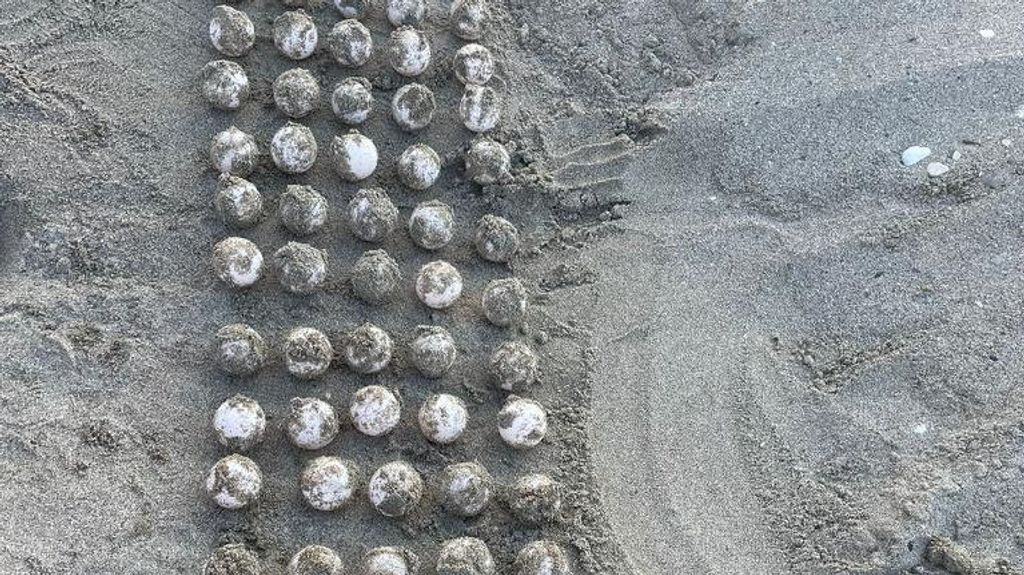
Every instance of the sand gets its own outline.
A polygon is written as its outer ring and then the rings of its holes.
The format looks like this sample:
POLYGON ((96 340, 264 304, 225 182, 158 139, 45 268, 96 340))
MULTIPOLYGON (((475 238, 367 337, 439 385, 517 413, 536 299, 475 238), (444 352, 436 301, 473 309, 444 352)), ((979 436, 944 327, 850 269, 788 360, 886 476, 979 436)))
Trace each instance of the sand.
MULTIPOLYGON (((409 545, 431 565, 442 540, 467 535, 486 539, 499 566, 508 567, 518 549, 539 536, 562 542, 579 573, 641 574, 774 573, 1016 573, 1024 562, 1021 399, 1021 234, 1024 145, 1024 13, 1009 2, 668 2, 498 1, 498 24, 486 40, 500 62, 494 85, 506 96, 506 120, 497 137, 514 149, 514 181, 482 189, 462 179, 461 154, 471 138, 456 115, 460 92, 447 63, 460 43, 431 21, 436 63, 422 81, 437 94, 438 112, 431 127, 416 137, 398 131, 388 116, 389 97, 401 83, 379 52, 365 70, 378 102, 365 132, 377 142, 383 162, 373 182, 388 189, 405 220, 417 202, 436 197, 456 210, 456 239, 439 254, 426 253, 400 232, 385 246, 406 275, 402 299, 382 308, 364 305, 347 293, 346 272, 362 252, 379 246, 355 240, 342 223, 342 210, 357 186, 341 183, 326 161, 329 137, 340 131, 325 97, 344 73, 322 52, 303 63, 322 83, 322 108, 305 120, 319 140, 322 157, 307 176, 284 177, 266 157, 252 178, 272 208, 288 182, 315 186, 332 210, 324 230, 305 241, 327 250, 332 265, 325 294, 290 296, 270 280, 239 296, 218 284, 209 266, 210 249, 228 233, 211 207, 217 183, 206 156, 209 138, 232 123, 254 134, 262 147, 287 119, 274 109, 270 83, 293 64, 275 53, 269 31, 280 2, 251 0, 238 4, 256 23, 257 48, 240 61, 253 81, 254 98, 235 114, 211 110, 198 93, 199 70, 217 56, 205 36, 212 3, 26 1, 7 8, 0 20, 0 504, 0 571, 7 573, 196 573, 216 544, 241 541, 258 552, 267 573, 280 574, 293 553, 309 543, 331 546, 351 565, 370 546, 409 545), (402 522, 379 517, 365 501, 334 516, 306 508, 297 489, 298 472, 313 455, 291 448, 280 429, 290 397, 316 395, 344 408, 355 389, 372 383, 398 388, 406 405, 398 432, 382 440, 347 430, 321 454, 352 458, 368 473, 388 460, 407 459, 429 480, 449 463, 478 458, 505 485, 522 473, 548 472, 569 486, 564 524, 535 529, 521 524, 501 504, 468 522, 425 507, 402 522), (276 346, 295 325, 317 327, 334 339, 367 320, 387 329, 401 349, 419 324, 438 323, 453 333, 461 358, 440 382, 419 378, 401 353, 381 375, 356 376, 340 364, 318 383, 294 381, 277 361, 253 379, 231 379, 215 369, 209 344, 220 325, 249 322, 276 346), (224 452, 209 430, 214 408, 236 392, 256 397, 268 414, 267 441, 251 454, 266 474, 265 496, 257 508, 242 513, 217 510, 204 496, 201 478, 224 452), (486 383, 489 350, 510 336, 533 343, 541 358, 542 382, 530 393, 551 411, 546 443, 524 454, 505 447, 493 425, 504 396, 486 383), (450 392, 467 400, 472 418, 465 437, 451 447, 432 446, 416 430, 415 411, 429 393, 450 392), (460 267, 468 294, 449 312, 431 312, 416 302, 411 281, 418 267, 440 255, 460 267), (515 274, 533 294, 527 325, 516 332, 490 326, 478 304, 487 281, 515 274), (524 253, 507 268, 475 256, 472 226, 484 212, 509 218, 524 234, 524 253), (413 192, 400 187, 392 163, 408 145, 422 140, 437 149, 445 164, 434 192, 413 192), (901 152, 912 145, 929 146, 934 155, 911 169, 900 165, 901 152), (936 160, 952 167, 942 178, 928 178, 925 165, 936 160)), ((245 234, 268 254, 291 239, 270 209, 264 222, 245 234)), ((379 48, 390 29, 378 12, 367 21, 379 48)), ((339 17, 326 8, 313 13, 323 35, 339 17)))

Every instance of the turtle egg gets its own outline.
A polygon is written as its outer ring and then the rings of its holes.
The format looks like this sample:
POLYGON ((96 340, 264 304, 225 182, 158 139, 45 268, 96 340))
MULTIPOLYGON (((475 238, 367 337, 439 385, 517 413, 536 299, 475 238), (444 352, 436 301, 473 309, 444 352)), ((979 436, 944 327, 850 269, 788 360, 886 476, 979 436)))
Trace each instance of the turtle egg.
POLYGON ((383 190, 376 188, 358 190, 349 204, 349 217, 350 229, 355 236, 365 241, 372 242, 380 242, 392 233, 397 225, 399 213, 397 209, 383 190))
POLYGON ((361 388, 354 394, 350 408, 350 417, 355 428, 363 434, 373 437, 381 436, 391 431, 398 425, 401 415, 401 405, 394 393, 384 387, 376 385, 372 385, 361 388))
POLYGON ((255 41, 255 29, 253 23, 245 13, 224 4, 213 8, 213 15, 209 25, 209 36, 212 43, 217 50, 226 56, 233 57, 242 56, 251 49, 255 41))
POLYGON ((505 327, 522 322, 526 316, 527 306, 527 293, 525 288, 517 278, 495 279, 488 283, 483 292, 481 300, 483 311, 488 320, 493 324, 500 327, 505 327))
POLYGON ((353 462, 332 456, 321 456, 310 461, 303 470, 300 476, 300 489, 307 503, 313 508, 320 511, 332 511, 340 508, 352 499, 358 484, 358 468, 353 462))
POLYGON ((215 272, 220 280, 237 289, 248 287, 252 285, 262 276, 264 259, 260 251, 254 243, 247 239, 239 237, 229 237, 219 242, 214 246, 212 259, 215 272))
POLYGON ((298 551, 289 562, 286 575, 344 575, 344 567, 340 558, 332 549, 319 545, 309 545, 298 551))
POLYGON ((487 546, 482 540, 472 537, 462 537, 447 541, 442 546, 438 555, 436 567, 436 575, 494 575, 496 571, 492 556, 487 546))
POLYGON ((468 420, 468 413, 464 400, 448 394, 437 394, 429 397, 422 405, 418 414, 418 421, 422 433, 429 441, 440 444, 448 444, 457 440, 464 433, 468 420))
POLYGON ((454 33, 461 38, 468 40, 478 40, 483 36, 490 17, 489 9, 486 0, 455 0, 451 5, 449 17, 454 33))
POLYGON ((468 84, 459 103, 459 113, 465 127, 471 131, 480 133, 492 130, 498 125, 501 115, 501 102, 497 93, 491 87, 468 84))
POLYGON ((242 544, 226 544, 216 549, 204 564, 203 575, 260 575, 260 569, 257 555, 242 544))
POLYGON ((439 378, 448 372, 455 362, 457 355, 457 349, 453 338, 445 328, 438 326, 418 326, 416 329, 417 335, 410 345, 409 353, 411 361, 423 376, 430 378, 439 378))
POLYGON ((370 59, 373 49, 373 41, 370 31, 359 21, 352 19, 347 19, 335 24, 328 36, 328 48, 334 58, 340 65, 348 67, 360 67, 370 59))
POLYGON ((344 180, 351 182, 356 182, 371 176, 376 169, 378 160, 378 151, 372 140, 353 129, 348 133, 334 138, 332 145, 335 169, 344 180))
POLYGON ((514 516, 526 523, 533 524, 539 524, 556 521, 561 517, 563 485, 544 474, 533 474, 524 476, 515 481, 508 491, 508 504, 514 516))
POLYGON ((273 29, 273 37, 275 45, 282 54, 293 60, 299 60, 309 57, 315 51, 318 41, 318 33, 314 22, 302 9, 283 13, 274 20, 273 29))
POLYGON ((213 419, 213 429, 220 444, 234 451, 244 452, 253 448, 262 440, 266 425, 266 417, 262 407, 254 400, 241 394, 236 394, 222 403, 215 412, 213 419))
POLYGON ((547 419, 547 412, 539 402, 529 399, 510 396, 498 415, 498 427, 499 433, 505 443, 514 448, 521 449, 531 448, 539 444, 545 436, 548 428, 547 419))
POLYGON ((536 381, 539 369, 537 356, 526 344, 516 341, 510 341, 502 344, 494 351, 490 359, 489 369, 492 376, 500 388, 507 391, 522 392, 536 381))
POLYGON ((397 27, 404 26, 414 26, 420 24, 425 18, 427 9, 426 0, 387 0, 386 11, 387 17, 391 24, 397 27))
POLYGON ((283 352, 286 368, 290 374, 301 379, 315 379, 326 373, 330 366, 334 352, 331 344, 327 336, 317 329, 306 327, 298 327, 290 331, 286 337, 283 348, 283 352))
POLYGON ((479 139, 472 143, 465 157, 465 168, 467 177, 476 183, 482 185, 491 185, 508 179, 511 166, 511 158, 505 147, 501 144, 489 139, 479 139))
POLYGON ((519 249, 520 243, 519 233, 516 227, 506 219, 494 215, 486 214, 479 219, 474 235, 474 244, 479 255, 487 261, 503 263, 509 261, 519 249))
POLYGON ((493 481, 488 471, 481 464, 474 462, 464 462, 450 465, 446 467, 441 475, 439 483, 439 493, 443 506, 451 513, 464 517, 469 517, 477 515, 485 509, 491 500, 493 481))
POLYGON ((217 331, 215 336, 217 348, 217 363, 221 370, 232 375, 251 375, 260 369, 266 362, 268 347, 261 335, 248 325, 242 324, 230 324, 222 327, 217 331))
POLYGON ((368 493, 371 503, 376 510, 386 517, 401 517, 410 512, 419 502, 423 494, 424 486, 420 474, 409 464, 403 461, 395 461, 383 465, 375 471, 369 482, 368 493))
POLYGON ((254 184, 242 178, 228 174, 221 174, 218 181, 218 191, 215 197, 214 204, 223 221, 226 225, 238 228, 248 228, 258 223, 262 218, 262 196, 254 184))
POLYGON ((423 84, 411 83, 403 86, 398 89, 392 99, 392 116, 400 128, 406 131, 415 131, 423 128, 431 123, 436 107, 436 103, 433 92, 423 84))
POLYGON ((365 302, 376 305, 390 301, 398 289, 402 278, 400 269, 396 261, 384 250, 372 250, 366 252, 357 260, 352 269, 350 280, 354 295, 365 302))
POLYGON ((347 19, 358 18, 365 16, 369 8, 370 0, 334 0, 334 6, 343 18, 347 19))
POLYGON ((300 294, 307 294, 318 290, 327 277, 327 267, 326 252, 303 243, 289 242, 274 253, 273 260, 279 282, 284 288, 293 293, 300 294))
POLYGON ((312 132, 308 127, 291 122, 277 131, 271 140, 271 156, 276 166, 285 173, 293 174, 307 172, 313 165, 317 156, 317 144, 312 132))
POLYGON ((215 170, 221 173, 229 173, 233 175, 244 177, 254 170, 258 162, 259 151, 254 138, 250 135, 233 126, 215 135, 211 143, 210 152, 211 162, 215 170))
POLYGON ((371 83, 364 77, 348 77, 338 83, 332 94, 331 102, 334 114, 343 122, 350 125, 361 124, 368 118, 372 111, 374 100, 371 90, 371 83))
POLYGON ((445 309, 452 306, 462 293, 463 285, 462 276, 454 266, 447 262, 439 260, 424 265, 418 273, 415 284, 415 290, 420 301, 429 307, 435 309, 445 309))
POLYGON ((389 54, 392 68, 401 75, 409 77, 417 76, 423 73, 429 65, 431 60, 431 48, 425 33, 408 26, 404 26, 392 32, 389 54))
POLYGON ((435 183, 440 173, 441 167, 441 157, 427 144, 414 144, 406 149, 400 156, 397 162, 397 171, 399 178, 404 185, 415 190, 425 190, 435 183))
POLYGON ((255 462, 244 456, 237 454, 231 454, 218 461, 211 469, 206 479, 206 488, 208 493, 217 505, 223 508, 234 510, 244 508, 258 498, 262 487, 262 474, 255 462))
POLYGON ((386 367, 392 358, 392 340, 384 330, 370 323, 366 323, 351 331, 347 336, 344 346, 344 355, 347 363, 352 370, 358 373, 365 374, 377 373, 386 367))
POLYGON ((308 185, 287 185, 286 191, 279 197, 279 216, 282 224, 291 232, 297 235, 307 235, 312 234, 320 230, 327 220, 328 208, 327 200, 313 188, 308 185))
POLYGON ((418 572, 419 561, 416 555, 410 551, 400 547, 379 547, 371 550, 364 556, 362 563, 363 569, 360 575, 414 575, 418 572))
POLYGON ((226 110, 234 110, 240 107, 243 101, 250 95, 250 85, 246 72, 239 64, 226 60, 217 60, 206 63, 201 72, 201 87, 204 98, 216 108, 226 110))
POLYGON ((517 555, 513 568, 513 575, 572 575, 568 559, 560 546, 552 541, 540 540, 529 543, 517 555))
POLYGON ((339 424, 335 411, 328 403, 316 398, 293 398, 290 403, 290 413, 286 422, 286 432, 293 445, 302 449, 311 450, 317 450, 330 444, 339 432, 339 424))
POLYGON ((453 237, 454 218, 451 209, 448 205, 436 200, 419 203, 413 211, 408 224, 409 235, 415 244, 427 250, 437 250, 447 245, 453 237))
POLYGON ((468 44, 457 50, 453 59, 453 68, 456 78, 464 84, 473 85, 484 85, 490 80, 495 71, 495 64, 492 54, 489 49, 479 44, 468 44))
POLYGON ((307 70, 300 68, 294 68, 281 73, 275 80, 272 87, 275 104, 280 111, 291 118, 302 118, 313 112, 319 106, 320 90, 319 84, 314 76, 307 70))

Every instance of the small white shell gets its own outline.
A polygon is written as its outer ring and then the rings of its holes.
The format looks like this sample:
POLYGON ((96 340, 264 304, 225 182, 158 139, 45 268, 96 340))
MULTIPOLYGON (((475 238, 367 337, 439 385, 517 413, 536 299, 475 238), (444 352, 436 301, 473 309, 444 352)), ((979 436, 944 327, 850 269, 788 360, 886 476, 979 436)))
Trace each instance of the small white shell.
POLYGON ((314 398, 292 398, 291 403, 291 410, 286 425, 288 437, 296 447, 309 450, 316 450, 324 447, 331 443, 339 431, 339 423, 334 409, 324 401, 314 398))
POLYGON ((454 266, 447 262, 439 260, 424 265, 419 272, 415 284, 415 288, 418 298, 426 305, 434 309, 446 309, 455 303, 461 295, 463 288, 462 276, 454 266))
POLYGON ((527 449, 538 445, 546 435, 548 427, 546 410, 540 403, 531 399, 510 396, 498 415, 498 432, 507 445, 517 449, 527 449))
POLYGON ((244 456, 236 454, 231 454, 221 459, 212 467, 206 479, 206 488, 208 493, 217 505, 226 509, 242 509, 258 498, 262 487, 262 474, 255 462, 244 456))
POLYGON ((256 401, 243 395, 237 394, 222 403, 215 412, 213 419, 213 428, 220 444, 235 451, 247 451, 253 448, 262 440, 266 425, 266 419, 264 411, 256 401))
POLYGON ((489 49, 479 44, 467 44, 457 51, 453 59, 453 70, 457 79, 464 84, 483 85, 489 81, 495 72, 495 62, 489 49))
POLYGON ((294 11, 286 12, 275 18, 273 29, 273 36, 275 44, 280 52, 290 59, 297 60, 304 59, 312 55, 318 45, 318 32, 314 22, 302 9, 294 11))
POLYGON ((340 508, 350 501, 355 493, 358 481, 357 476, 358 470, 354 463, 332 456, 322 456, 314 459, 304 468, 300 477, 300 487, 303 495, 309 505, 316 510, 325 511, 332 511, 340 508))
POLYGON ((421 407, 418 414, 418 420, 421 431, 427 439, 435 443, 448 444, 457 440, 464 432, 468 422, 468 413, 464 400, 448 394, 436 394, 428 398, 421 407))
POLYGON ((219 242, 214 246, 213 255, 213 262, 214 268, 220 280, 235 288, 245 288, 251 286, 262 276, 264 260, 260 251, 256 245, 248 239, 237 237, 229 237, 219 242))
POLYGON ((431 48, 425 33, 410 27, 403 27, 391 33, 390 61, 394 70, 404 76, 411 77, 420 75, 427 69, 431 61, 431 48))
POLYGON ((414 144, 406 149, 399 158, 397 164, 397 170, 400 180, 407 186, 415 190, 425 190, 432 186, 440 175, 441 167, 441 160, 439 154, 426 144, 414 144))
POLYGON ((368 178, 376 169, 378 161, 378 150, 371 139, 354 130, 346 134, 334 138, 332 146, 335 168, 339 175, 346 181, 355 182, 368 178))
POLYGON ((501 117, 501 100, 497 93, 489 87, 470 84, 466 86, 459 107, 459 114, 466 128, 474 132, 480 133, 492 130, 498 125, 501 117))
POLYGON ((401 415, 401 405, 394 393, 384 387, 376 385, 372 385, 361 388, 354 394, 350 410, 350 416, 355 428, 363 434, 374 437, 383 435, 391 431, 398 425, 401 415))
POLYGON ((311 130, 306 126, 290 122, 277 131, 271 140, 271 156, 276 166, 282 171, 290 174, 303 173, 309 170, 314 164, 316 160, 318 149, 315 138, 311 130))

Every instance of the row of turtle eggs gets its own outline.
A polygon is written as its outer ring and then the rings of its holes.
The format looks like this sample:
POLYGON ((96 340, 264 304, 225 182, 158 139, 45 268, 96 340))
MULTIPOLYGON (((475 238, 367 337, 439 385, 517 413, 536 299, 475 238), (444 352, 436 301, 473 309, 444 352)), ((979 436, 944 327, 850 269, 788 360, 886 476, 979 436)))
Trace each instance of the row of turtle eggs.
MULTIPOLYGON (((497 573, 494 560, 485 542, 477 538, 462 537, 445 541, 440 547, 434 571, 437 575, 493 575, 497 573)), ((570 575, 571 571, 566 554, 557 543, 547 540, 538 540, 525 545, 517 554, 510 575, 570 575)), ((363 575, 410 575, 419 572, 420 562, 416 554, 402 547, 377 547, 366 553, 361 559, 359 573, 363 575)), ((343 561, 335 551, 322 545, 308 545, 297 552, 288 563, 287 575, 343 575, 346 571, 343 561)), ((215 550, 204 566, 204 575, 220 575, 226 573, 238 575, 260 575, 258 556, 242 544, 223 545, 215 550)))
MULTIPOLYGON (((250 326, 243 324, 230 324, 219 329, 216 335, 217 362, 221 370, 232 375, 245 376, 254 374, 266 364, 269 348, 263 337, 250 326)), ((334 350, 329 338, 318 329, 298 326, 287 334, 282 350, 286 369, 295 377, 308 380, 319 378, 327 372, 334 356, 334 350)), ((511 392, 524 392, 535 383, 539 372, 537 355, 523 342, 508 341, 499 345, 492 353, 489 360, 489 372, 499 389, 511 392)), ((366 323, 354 329, 344 338, 342 354, 348 366, 356 373, 371 374, 383 370, 390 362, 393 355, 393 343, 386 331, 372 324, 366 323)), ((453 338, 447 330, 439 326, 417 326, 417 334, 409 346, 409 360, 422 375, 429 378, 440 378, 449 371, 456 361, 457 349, 453 338)))
MULTIPOLYGON (((244 452, 252 449, 262 441, 266 430, 266 415, 257 401, 242 395, 235 395, 222 403, 214 413, 213 428, 219 443, 235 451, 244 452)), ((285 424, 286 433, 291 443, 300 449, 313 450, 322 449, 334 441, 341 429, 341 424, 333 407, 325 401, 314 398, 293 398, 290 403, 290 412, 285 424)), ((401 402, 396 394, 383 386, 371 385, 359 389, 353 396, 349 409, 350 420, 357 431, 369 437, 380 437, 393 431, 399 424, 401 417, 401 402)), ((547 412, 538 401, 512 395, 498 413, 498 430, 503 442, 516 449, 529 449, 539 445, 548 431, 547 412)), ((448 394, 435 394, 425 400, 418 413, 418 422, 421 433, 431 442, 443 445, 454 443, 463 435, 468 424, 469 414, 465 403, 461 398, 448 394)))

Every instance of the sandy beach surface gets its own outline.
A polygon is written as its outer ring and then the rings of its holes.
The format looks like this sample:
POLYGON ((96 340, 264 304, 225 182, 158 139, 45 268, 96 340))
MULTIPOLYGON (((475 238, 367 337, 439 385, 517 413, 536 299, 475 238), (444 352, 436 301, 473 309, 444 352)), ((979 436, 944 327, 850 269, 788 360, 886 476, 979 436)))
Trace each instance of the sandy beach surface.
MULTIPOLYGON (((252 81, 252 98, 236 112, 213 111, 198 91, 199 70, 218 56, 206 34, 214 2, 71 1, 8 2, 0 17, 0 504, 0 574, 198 573, 217 545, 241 542, 258 554, 265 574, 280 575, 297 549, 314 542, 334 548, 353 572, 367 549, 396 544, 416 551, 430 575, 442 540, 467 535, 486 540, 502 575, 525 543, 545 537, 564 547, 576 573, 623 575, 758 574, 1007 574, 1024 572, 1024 198, 1024 12, 1017 3, 995 1, 491 1, 495 17, 483 41, 500 61, 493 85, 503 97, 504 120, 493 136, 512 151, 512 179, 483 187, 466 180, 462 157, 472 138, 456 114, 462 87, 452 76, 451 57, 463 42, 447 30, 448 2, 432 1, 426 24, 435 62, 419 80, 436 92, 438 110, 429 129, 411 135, 396 128, 387 105, 403 80, 389 68, 383 48, 392 29, 377 4, 365 20, 378 46, 371 62, 357 71, 341 69, 324 49, 298 64, 281 57, 270 38, 273 19, 286 9, 278 0, 236 2, 256 24, 256 47, 238 61, 252 81), (292 396, 320 396, 344 411, 354 390, 372 383, 394 388, 403 400, 402 424, 386 438, 365 438, 348 426, 323 453, 351 458, 367 473, 396 458, 411 462, 430 484, 449 463, 476 459, 504 486, 525 473, 549 473, 567 487, 561 520, 538 527, 518 522, 501 497, 480 517, 462 520, 440 511, 432 494, 404 520, 385 519, 364 498, 337 514, 314 511, 304 504, 295 478, 314 454, 291 447, 281 428, 292 396), (420 201, 440 198, 456 210, 456 238, 438 253, 420 250, 401 229, 384 243, 406 278, 401 297, 381 307, 353 299, 347 273, 360 253, 376 247, 350 235, 343 212, 357 185, 342 182, 328 165, 330 138, 346 130, 333 116, 327 97, 336 82, 355 73, 370 79, 377 104, 362 132, 378 143, 382 163, 369 183, 387 189, 405 220, 420 201), (210 137, 233 124, 254 135, 262 150, 286 119, 274 106, 271 85, 277 74, 296 66, 310 70, 322 86, 321 108, 300 121, 314 131, 322 154, 310 173, 286 177, 265 154, 251 179, 265 196, 267 217, 251 230, 229 231, 211 206, 217 180, 209 160, 210 137), (338 359, 326 377, 311 384, 288 376, 278 356, 254 378, 228 378, 213 365, 212 336, 222 325, 245 321, 276 348, 292 326, 315 326, 336 341, 365 320, 389 330, 399 351, 379 375, 356 375, 338 359), (250 237, 267 255, 294 238, 276 218, 276 200, 290 182, 314 185, 330 202, 328 224, 306 241, 328 252, 329 278, 322 294, 289 296, 269 277, 245 292, 228 291, 210 270, 211 246, 229 234, 250 237), (237 392, 256 398, 269 415, 267 438, 251 455, 266 479, 260 503, 242 512, 217 509, 202 488, 206 472, 226 452, 213 438, 209 420, 219 403, 237 392), (505 394, 489 381, 486 363, 494 347, 510 338, 530 344, 540 356, 541 380, 528 394, 549 408, 551 432, 539 447, 522 453, 504 445, 493 427, 505 394), (465 398, 472 418, 465 437, 449 447, 429 444, 416 428, 416 408, 437 391, 465 398), (441 381, 417 376, 404 350, 419 324, 443 325, 456 337, 460 360, 441 381), (411 281, 422 264, 442 257, 465 277, 466 294, 453 309, 433 313, 416 300, 411 281), (500 329, 485 320, 479 294, 491 278, 519 277, 532 294, 526 323, 500 329), (509 218, 523 233, 523 248, 508 266, 482 261, 472 246, 473 224, 487 212, 509 218), (431 144, 444 160, 441 179, 426 193, 401 187, 393 166, 398 153, 417 141, 431 144), (900 157, 912 145, 930 148, 930 157, 906 167, 900 157)), ((308 7, 323 36, 341 17, 328 5, 308 7)))

